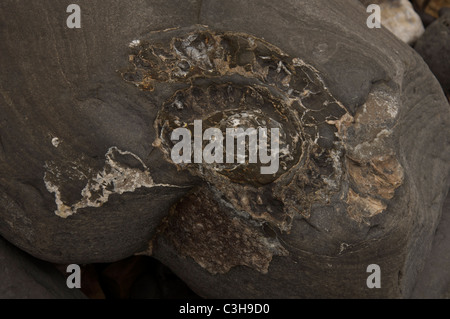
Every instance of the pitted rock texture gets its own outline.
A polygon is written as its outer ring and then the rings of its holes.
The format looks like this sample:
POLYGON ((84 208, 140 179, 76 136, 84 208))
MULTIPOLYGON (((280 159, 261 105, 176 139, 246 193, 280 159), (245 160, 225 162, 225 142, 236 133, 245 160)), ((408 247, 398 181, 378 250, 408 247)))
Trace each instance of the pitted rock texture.
POLYGON ((408 297, 426 258, 440 217, 440 208, 449 185, 449 141, 450 113, 442 91, 420 56, 384 29, 367 29, 365 8, 355 1, 227 1, 82 1, 82 29, 65 29, 66 4, 38 0, 28 3, 7 0, 0 2, 0 40, 2 44, 0 84, 0 235, 38 258, 60 263, 108 262, 146 251, 167 265, 197 293, 205 297, 290 298, 313 297, 408 297), (240 165, 235 174, 216 166, 174 165, 166 154, 172 145, 160 137, 162 120, 173 124, 163 135, 183 121, 189 126, 198 114, 210 126, 232 123, 246 127, 263 120, 283 129, 282 141, 293 154, 274 176, 264 178, 244 172, 252 166, 240 165), (367 266, 376 263, 382 268, 382 289, 367 289, 367 266), (219 104, 220 110, 212 110, 220 94, 226 94, 231 86, 234 102, 219 104), (205 251, 207 238, 215 241, 210 251, 205 251), (239 98, 253 98, 257 101, 241 104, 239 98), (212 235, 198 231, 199 221, 212 235), (253 118, 237 123, 251 114, 253 118), (58 210, 58 203, 68 206, 58 210))
POLYGON ((191 257, 200 265, 213 274, 225 274, 232 268, 238 266, 246 266, 254 269, 262 273, 267 273, 273 255, 287 256, 288 252, 279 242, 274 232, 270 230, 270 224, 257 222, 243 213, 236 215, 226 202, 217 198, 217 194, 206 188, 202 188, 186 196, 174 206, 160 229, 161 233, 172 241, 180 255, 186 257, 191 257))

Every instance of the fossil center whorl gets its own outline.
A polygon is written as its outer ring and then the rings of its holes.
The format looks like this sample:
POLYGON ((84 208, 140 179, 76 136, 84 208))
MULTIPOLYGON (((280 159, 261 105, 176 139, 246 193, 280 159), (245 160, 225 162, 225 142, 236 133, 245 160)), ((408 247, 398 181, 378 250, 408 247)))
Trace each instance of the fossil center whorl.
MULTIPOLYGON (((178 91, 165 103, 156 120, 157 130, 161 140, 161 145, 165 153, 169 155, 175 143, 171 139, 171 134, 175 129, 183 127, 188 128, 194 140, 194 120, 202 120, 202 132, 209 128, 218 128, 225 137, 228 129, 241 129, 245 132, 249 129, 267 128, 267 146, 271 145, 272 133, 271 129, 275 128, 279 129, 278 156, 280 169, 274 174, 260 174, 261 162, 255 163, 250 163, 250 137, 246 136, 243 140, 245 149, 245 162, 240 164, 237 158, 239 152, 233 151, 235 160, 231 163, 223 159, 223 163, 203 164, 203 169, 209 169, 229 178, 234 182, 251 184, 257 186, 272 182, 296 163, 301 155, 302 139, 301 127, 298 120, 283 101, 272 96, 268 90, 262 87, 256 87, 238 85, 231 83, 213 84, 207 86, 194 86, 184 90, 178 91)), ((223 141, 223 154, 227 154, 227 142, 223 141)), ((193 163, 188 165, 192 170, 197 170, 199 166, 193 163)), ((209 141, 203 141, 202 150, 209 141)))

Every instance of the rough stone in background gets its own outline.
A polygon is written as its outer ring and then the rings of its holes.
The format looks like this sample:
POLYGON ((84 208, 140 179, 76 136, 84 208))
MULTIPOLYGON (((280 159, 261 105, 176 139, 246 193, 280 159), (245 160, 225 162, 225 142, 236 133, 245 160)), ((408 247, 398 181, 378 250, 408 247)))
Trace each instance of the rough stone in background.
POLYGON ((67 16, 65 4, 42 1, 24 3, 8 0, 0 3, 2 53, 0 57, 0 139, 0 233, 13 243, 40 258, 59 263, 108 262, 146 251, 166 264, 198 294, 205 297, 408 297, 429 251, 449 180, 450 112, 441 88, 420 57, 385 29, 367 29, 367 14, 361 4, 344 0, 304 2, 243 1, 80 1, 84 23, 80 30, 69 30, 63 25, 67 16), (161 120, 176 124, 173 114, 189 124, 193 114, 200 114, 211 125, 246 115, 243 109, 249 107, 254 114, 262 113, 251 120, 275 120, 286 133, 285 145, 299 147, 275 175, 265 179, 253 179, 254 167, 241 166, 218 173, 211 167, 176 166, 168 158, 161 137, 161 120), (367 266, 376 263, 382 268, 382 289, 367 289, 367 266), (236 103, 236 109, 225 109, 216 117, 212 116, 214 99, 236 103), (122 68, 131 68, 135 73, 125 74, 122 68), (192 194, 199 194, 200 204, 192 194))
POLYGON ((439 13, 442 8, 450 8, 450 0, 415 0, 415 1, 420 9, 424 10, 425 13, 436 18, 440 17, 439 16, 439 13))
POLYGON ((417 42, 414 47, 417 52, 421 55, 441 84, 442 87, 450 98, 450 19, 450 9, 447 10, 443 10, 440 17, 428 27, 423 35, 417 42))
POLYGON ((359 0, 366 6, 373 4, 378 4, 381 9, 381 24, 385 27, 405 43, 412 44, 424 33, 424 27, 420 17, 414 9, 410 1, 408 0, 359 0))
POLYGON ((66 285, 66 280, 53 265, 36 259, 21 251, 0 237, 0 299, 79 299, 86 298, 78 289, 69 289, 66 285))

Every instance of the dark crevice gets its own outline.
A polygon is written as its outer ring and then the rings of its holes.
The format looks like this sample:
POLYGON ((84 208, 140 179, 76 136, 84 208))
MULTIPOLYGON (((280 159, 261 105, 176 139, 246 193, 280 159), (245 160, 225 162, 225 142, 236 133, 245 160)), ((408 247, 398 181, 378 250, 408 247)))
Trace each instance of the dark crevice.
MULTIPOLYGON (((178 277, 167 267, 157 260, 151 257, 143 256, 134 256, 112 263, 100 263, 81 265, 81 290, 89 299, 185 299, 189 300, 202 298, 197 295, 178 277)), ((66 265, 56 265, 56 268, 66 277, 71 274, 66 272, 66 265)))

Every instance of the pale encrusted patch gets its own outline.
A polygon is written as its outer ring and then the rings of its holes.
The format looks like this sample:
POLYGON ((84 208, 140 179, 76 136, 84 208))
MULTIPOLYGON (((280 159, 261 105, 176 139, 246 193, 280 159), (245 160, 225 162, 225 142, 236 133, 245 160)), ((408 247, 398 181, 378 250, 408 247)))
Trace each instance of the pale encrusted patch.
POLYGON ((100 207, 109 200, 110 195, 115 194, 122 194, 126 192, 133 192, 137 189, 143 187, 147 188, 158 187, 179 187, 179 186, 164 184, 155 184, 147 167, 139 157, 131 152, 119 150, 117 147, 111 147, 105 155, 106 160, 103 169, 87 181, 86 185, 81 192, 81 199, 75 203, 71 204, 65 203, 62 198, 60 187, 58 184, 71 181, 61 180, 61 175, 57 166, 53 164, 51 165, 47 163, 47 171, 44 176, 44 181, 48 191, 55 194, 55 202, 57 206, 55 214, 63 218, 66 218, 74 214, 80 209, 90 207, 100 207), (128 155, 135 159, 140 164, 140 168, 130 167, 126 164, 122 163, 115 158, 120 155, 128 155))

